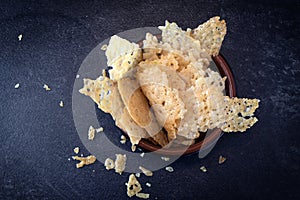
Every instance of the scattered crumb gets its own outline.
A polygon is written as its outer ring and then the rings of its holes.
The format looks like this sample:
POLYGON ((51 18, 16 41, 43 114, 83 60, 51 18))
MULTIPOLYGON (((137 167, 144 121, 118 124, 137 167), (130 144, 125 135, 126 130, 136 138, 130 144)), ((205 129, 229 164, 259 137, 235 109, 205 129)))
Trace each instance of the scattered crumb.
POLYGON ((95 172, 95 170, 92 170, 92 172, 95 172))
POLYGON ((142 152, 143 150, 140 148, 137 149, 142 152))
POLYGON ((147 181, 146 186, 151 187, 151 184, 148 182, 147 181))
POLYGON ((142 157, 144 157, 145 153, 144 152, 139 155, 142 157))
POLYGON ((60 101, 59 106, 61 107, 65 106, 64 105, 63 101, 60 101))
POLYGON ((153 176, 153 172, 141 166, 139 166, 139 168, 142 172, 143 173, 147 176, 153 176))
POLYGON ((135 152, 136 150, 136 145, 132 144, 131 148, 132 152, 135 152))
POLYGON ((218 163, 221 164, 225 162, 227 158, 222 156, 221 154, 219 157, 218 163))
POLYGON ((119 138, 121 138, 120 142, 121 144, 125 144, 126 142, 126 137, 124 135, 120 135, 122 136, 119 138))
POLYGON ((136 173, 135 175, 136 177, 140 177, 140 173, 136 173))
POLYGON ((77 79, 81 77, 80 76, 78 73, 76 76, 77 79))
POLYGON ((150 196, 150 194, 146 193, 138 193, 135 195, 139 198, 148 199, 150 196))
POLYGON ((96 130, 97 133, 105 131, 104 130, 104 128, 102 127, 98 128, 96 130))
POLYGON ((173 172, 174 171, 173 167, 169 166, 164 169, 169 172, 173 172))
POLYGON ((70 157, 69 159, 68 157, 68 161, 71 161, 70 157))
POLYGON ((95 136, 95 128, 92 126, 90 126, 88 132, 88 138, 89 140, 93 140, 95 136))
POLYGON ((80 147, 76 147, 73 149, 74 153, 78 154, 80 149, 78 148, 80 147))
POLYGON ((80 168, 84 166, 84 165, 88 165, 92 164, 96 161, 96 157, 92 155, 85 157, 72 156, 74 157, 71 157, 75 160, 81 161, 75 165, 77 166, 75 167, 80 168))
POLYGON ((121 145, 122 144, 125 144, 126 142, 126 140, 120 140, 121 145))
POLYGON ((18 40, 21 41, 23 36, 24 35, 20 34, 18 36, 18 40))
POLYGON ((85 155, 81 154, 81 158, 82 157, 85 155))
POLYGON ((168 157, 163 157, 162 155, 161 159, 165 161, 169 161, 171 159, 168 157))
POLYGON ((18 83, 13 87, 16 89, 18 89, 20 86, 20 84, 18 83))
POLYGON ((120 174, 121 175, 124 170, 126 166, 126 162, 127 158, 126 159, 126 154, 122 155, 123 154, 116 154, 115 167, 115 172, 120 174))
POLYGON ((200 169, 202 172, 207 172, 207 170, 205 166, 201 166, 200 169))
POLYGON ((43 87, 46 91, 50 91, 52 89, 47 85, 45 83, 43 87))
POLYGON ((108 157, 105 161, 104 166, 105 166, 107 170, 114 169, 115 165, 113 160, 109 158, 108 157))
POLYGON ((101 50, 106 51, 107 47, 107 44, 104 44, 101 48, 101 50))
POLYGON ((127 194, 130 198, 131 197, 135 195, 141 191, 142 189, 141 185, 136 178, 134 174, 131 174, 129 177, 129 179, 127 183, 127 194))

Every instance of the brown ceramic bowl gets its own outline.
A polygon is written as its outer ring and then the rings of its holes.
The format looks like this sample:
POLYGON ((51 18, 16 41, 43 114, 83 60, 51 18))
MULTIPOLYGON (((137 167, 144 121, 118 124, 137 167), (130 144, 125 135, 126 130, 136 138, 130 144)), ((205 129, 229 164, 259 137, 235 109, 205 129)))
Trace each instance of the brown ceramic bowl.
MULTIPOLYGON (((204 150, 202 151, 204 151, 215 144, 220 137, 222 136, 222 132, 221 129, 214 129, 209 133, 205 133, 198 139, 196 141, 193 145, 188 146, 179 146, 166 148, 162 148, 159 146, 154 144, 147 140, 143 139, 139 142, 139 146, 149 151, 154 152, 161 154, 168 155, 183 155, 190 154, 204 150)), ((217 55, 219 56, 212 57, 213 61, 218 69, 222 77, 226 76, 227 78, 225 83, 225 87, 226 95, 227 95, 231 97, 235 97, 236 95, 236 90, 233 76, 231 71, 226 61, 222 55, 217 55)))

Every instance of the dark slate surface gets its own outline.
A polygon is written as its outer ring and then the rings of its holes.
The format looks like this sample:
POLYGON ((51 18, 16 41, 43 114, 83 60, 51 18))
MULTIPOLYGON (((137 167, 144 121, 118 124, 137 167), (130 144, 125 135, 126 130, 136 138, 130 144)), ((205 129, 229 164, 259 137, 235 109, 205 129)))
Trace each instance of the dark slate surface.
POLYGON ((139 181, 153 183, 151 188, 144 187, 144 192, 149 192, 153 199, 299 199, 299 140, 300 118, 299 114, 300 90, 300 25, 300 5, 297 1, 277 2, 236 3, 228 1, 213 1, 209 2, 185 1, 174 3, 166 1, 148 1, 132 0, 128 3, 117 3, 117 1, 50 1, 10 1, 2 0, 0 4, 0 72, 1 95, 0 100, 0 199, 126 199, 126 189, 123 183, 127 180, 128 174, 119 175, 105 170, 100 162, 79 170, 75 168, 75 162, 67 160, 72 155, 74 146, 79 146, 84 154, 88 154, 75 129, 72 113, 72 89, 76 74, 83 60, 96 45, 108 37, 119 32, 138 27, 163 25, 165 19, 176 22, 184 28, 193 27, 215 15, 219 15, 227 20, 228 32, 221 51, 229 63, 235 76, 238 97, 257 97, 261 99, 261 106, 257 112, 260 122, 244 134, 225 134, 206 158, 199 160, 197 155, 183 157, 172 164, 175 170, 172 175, 160 169, 151 179, 143 177, 139 181), (222 165, 218 165, 217 158, 222 154, 229 159, 222 165), (50 85, 53 91, 45 92, 42 87, 45 82, 50 85), (203 165, 207 166, 208 173, 202 173, 198 168, 203 165), (57 104, 61 99, 66 103, 62 109, 57 104), (22 32, 23 38, 20 43, 16 37, 22 32), (17 90, 13 88, 16 82, 22 86, 17 90))

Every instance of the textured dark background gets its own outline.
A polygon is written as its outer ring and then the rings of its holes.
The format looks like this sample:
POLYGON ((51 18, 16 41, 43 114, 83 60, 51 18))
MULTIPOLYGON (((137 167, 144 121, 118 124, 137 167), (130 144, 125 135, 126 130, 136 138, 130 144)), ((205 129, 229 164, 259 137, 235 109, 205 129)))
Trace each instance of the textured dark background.
POLYGON ((216 14, 226 19, 228 30, 221 52, 225 56, 231 67, 236 80, 238 97, 256 97, 261 99, 261 105, 256 114, 260 120, 255 126, 245 133, 225 134, 214 149, 206 158, 199 160, 197 155, 183 157, 172 164, 175 170, 171 175, 164 170, 156 171, 153 178, 140 178, 141 183, 152 182, 152 188, 144 187, 144 192, 149 192, 152 199, 220 199, 299 199, 299 174, 300 86, 300 4, 295 1, 246 2, 214 1, 204 2, 193 0, 176 2, 168 1, 150 1, 132 0, 127 3, 112 1, 12 1, 2 0, 0 4, 0 142, 0 199, 126 199, 126 189, 124 185, 129 174, 119 175, 110 171, 106 171, 100 162, 79 170, 75 168, 75 162, 68 160, 75 146, 80 146, 83 153, 88 154, 76 132, 72 116, 72 89, 76 74, 83 60, 96 45, 108 37, 119 32, 138 27, 163 25, 166 19, 177 22, 183 28, 194 27, 216 14), (218 165, 218 158, 222 154, 229 159, 222 165, 218 165), (46 82, 53 90, 46 93, 42 87, 46 82), (208 173, 202 173, 198 168, 203 165, 207 166, 208 173), (62 109, 57 104, 61 99, 66 103, 62 109), (22 86, 17 90, 13 88, 16 82, 22 86), (17 36, 23 33, 23 40, 19 42, 17 36))

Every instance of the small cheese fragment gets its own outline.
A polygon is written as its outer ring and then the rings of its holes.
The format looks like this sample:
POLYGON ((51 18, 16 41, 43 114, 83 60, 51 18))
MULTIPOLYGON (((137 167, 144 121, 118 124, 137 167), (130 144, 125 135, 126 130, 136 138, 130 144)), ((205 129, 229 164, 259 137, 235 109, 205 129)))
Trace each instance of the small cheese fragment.
POLYGON ((75 165, 77 166, 75 167, 80 168, 84 166, 84 165, 88 165, 92 164, 96 161, 96 157, 92 155, 85 157, 73 156, 72 158, 75 160, 81 161, 75 165))
POLYGON ((153 176, 153 172, 141 166, 139 166, 139 168, 142 172, 143 173, 147 176, 153 176))
POLYGON ((170 159, 171 158, 167 157, 162 156, 161 159, 165 161, 169 161, 170 159))
POLYGON ((101 50, 106 51, 107 49, 107 44, 105 44, 101 46, 101 50))
POLYGON ((115 164, 113 160, 109 158, 106 159, 104 164, 107 170, 114 169, 115 168, 115 164))
POLYGON ((18 35, 18 40, 21 41, 23 37, 23 35, 21 34, 18 35))
POLYGON ((222 156, 221 154, 219 157, 218 163, 221 164, 225 162, 227 158, 222 156))
POLYGON ((164 169, 169 172, 173 172, 174 171, 173 167, 169 166, 164 169))
POLYGON ((134 174, 131 174, 129 177, 129 179, 127 183, 127 194, 130 198, 131 197, 135 195, 141 191, 142 189, 141 185, 136 178, 134 174))
POLYGON ((80 150, 79 147, 75 147, 73 150, 75 154, 78 154, 80 150))
POLYGON ((59 106, 61 107, 65 106, 64 105, 63 101, 60 101, 59 106))
POLYGON ((126 154, 122 155, 123 154, 116 154, 115 167, 115 172, 120 174, 121 175, 123 171, 124 171, 126 166, 126 162, 127 158, 126 159, 126 154))
POLYGON ((20 86, 20 84, 18 83, 13 87, 16 89, 18 89, 20 86))
POLYGON ((88 132, 88 138, 89 140, 93 140, 95 136, 95 131, 96 131, 94 127, 92 126, 90 126, 88 132))
POLYGON ((104 128, 102 127, 98 128, 96 130, 97 133, 105 131, 104 130, 104 128))
POLYGON ((50 91, 51 89, 48 85, 44 84, 43 87, 46 91, 50 91))
POLYGON ((205 166, 201 166, 200 169, 202 172, 207 172, 207 170, 205 166))
POLYGON ((120 142, 121 144, 125 144, 126 142, 126 137, 124 135, 120 135, 122 136, 119 138, 121 138, 120 142))
POLYGON ((150 194, 146 193, 137 193, 136 195, 138 198, 147 199, 150 197, 150 194))

